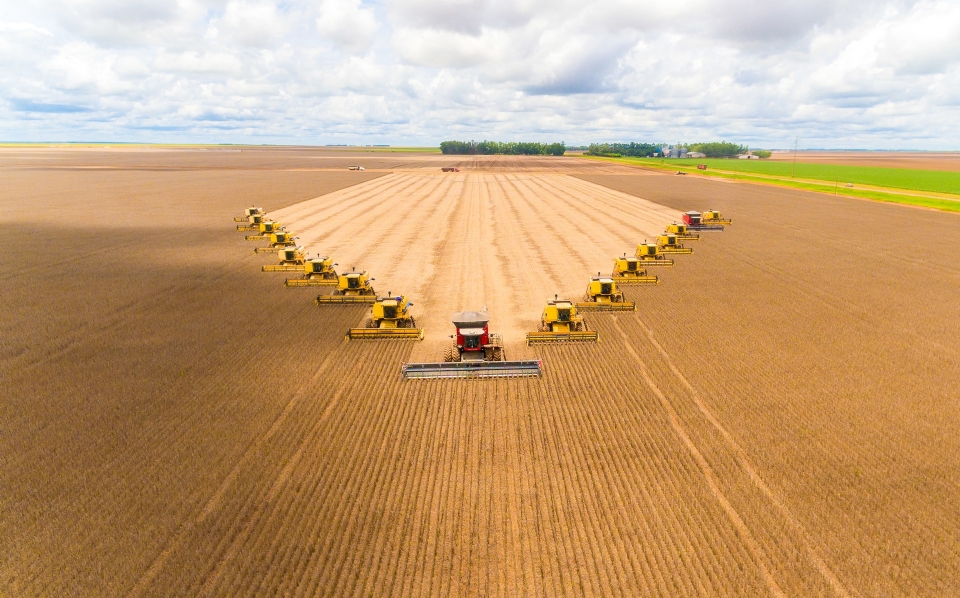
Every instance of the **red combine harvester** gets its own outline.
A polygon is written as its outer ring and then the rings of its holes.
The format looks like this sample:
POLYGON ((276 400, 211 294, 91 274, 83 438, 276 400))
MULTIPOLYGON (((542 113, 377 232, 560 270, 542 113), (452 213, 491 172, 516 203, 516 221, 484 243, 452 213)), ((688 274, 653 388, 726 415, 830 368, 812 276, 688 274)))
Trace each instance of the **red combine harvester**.
POLYGON ((685 224, 690 231, 724 231, 724 226, 720 224, 709 224, 704 222, 701 212, 689 211, 682 215, 683 224, 685 224))
POLYGON ((488 328, 489 316, 486 312, 465 311, 455 314, 452 318, 456 331, 454 344, 445 351, 443 363, 415 363, 402 365, 402 377, 408 379, 455 378, 537 377, 541 376, 541 362, 537 360, 507 361, 502 340, 499 334, 490 333, 488 328))

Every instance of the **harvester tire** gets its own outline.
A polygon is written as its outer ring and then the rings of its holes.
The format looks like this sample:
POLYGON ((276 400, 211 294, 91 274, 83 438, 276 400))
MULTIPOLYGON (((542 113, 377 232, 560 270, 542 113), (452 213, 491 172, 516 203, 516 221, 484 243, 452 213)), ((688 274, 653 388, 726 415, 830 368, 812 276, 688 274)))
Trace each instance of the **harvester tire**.
POLYGON ((366 328, 377 328, 376 324, 373 319, 368 319, 366 322, 366 328))
POLYGON ((444 362, 454 362, 459 361, 459 353, 457 349, 453 347, 448 347, 445 351, 443 359, 444 362))

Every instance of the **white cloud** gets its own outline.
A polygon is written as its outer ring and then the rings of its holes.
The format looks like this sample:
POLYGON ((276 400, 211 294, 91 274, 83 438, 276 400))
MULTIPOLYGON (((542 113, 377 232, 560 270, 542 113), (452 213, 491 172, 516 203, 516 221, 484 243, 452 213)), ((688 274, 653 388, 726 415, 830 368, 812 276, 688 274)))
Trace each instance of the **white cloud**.
POLYGON ((359 0, 325 0, 321 5, 315 23, 317 32, 323 37, 332 41, 339 47, 349 53, 361 53, 369 49, 378 30, 378 23, 372 9, 362 7, 359 0))
POLYGON ((9 139, 63 139, 77 136, 124 140, 272 141, 289 143, 376 142, 433 143, 448 137, 560 140, 575 143, 603 140, 669 141, 724 138, 760 146, 784 146, 798 134, 811 147, 955 147, 960 134, 960 6, 955 2, 899 0, 749 0, 734 5, 716 0, 677 0, 670 2, 551 0, 323 0, 320 4, 297 0, 40 0, 36 3, 9 4, 0 27, 0 135, 9 139))

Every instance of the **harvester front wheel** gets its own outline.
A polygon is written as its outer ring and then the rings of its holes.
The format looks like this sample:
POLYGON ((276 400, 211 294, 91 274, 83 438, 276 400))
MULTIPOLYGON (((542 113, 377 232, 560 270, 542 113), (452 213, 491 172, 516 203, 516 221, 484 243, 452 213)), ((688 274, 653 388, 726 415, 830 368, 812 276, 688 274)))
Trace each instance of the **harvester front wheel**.
POLYGON ((368 319, 366 322, 366 328, 377 328, 376 324, 373 319, 368 319))
POLYGON ((459 361, 459 350, 455 347, 448 347, 445 351, 443 359, 444 362, 454 362, 459 361))

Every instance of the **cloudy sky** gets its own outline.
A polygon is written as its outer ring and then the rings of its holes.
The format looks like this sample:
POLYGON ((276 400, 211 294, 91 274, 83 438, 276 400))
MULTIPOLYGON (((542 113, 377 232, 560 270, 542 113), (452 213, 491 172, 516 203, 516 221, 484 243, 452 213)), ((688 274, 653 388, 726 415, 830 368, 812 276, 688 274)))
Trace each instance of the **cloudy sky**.
POLYGON ((205 142, 335 144, 435 144, 445 138, 562 141, 570 145, 601 141, 692 141, 722 139, 770 148, 799 147, 960 149, 960 3, 851 0, 631 0, 378 0, 280 0, 0 0, 0 140, 205 142))

